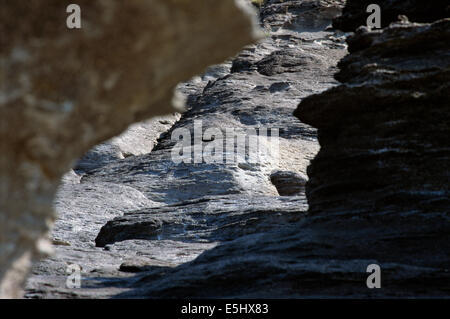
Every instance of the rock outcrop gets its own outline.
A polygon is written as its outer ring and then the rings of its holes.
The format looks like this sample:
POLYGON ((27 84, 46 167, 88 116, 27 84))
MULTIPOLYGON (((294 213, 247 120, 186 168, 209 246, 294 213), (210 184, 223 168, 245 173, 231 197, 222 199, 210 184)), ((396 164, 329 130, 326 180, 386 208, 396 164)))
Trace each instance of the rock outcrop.
POLYGON ((446 0, 422 1, 424 0, 380 0, 376 1, 370 0, 348 0, 341 16, 333 21, 333 26, 341 30, 350 32, 354 31, 360 26, 366 25, 367 19, 371 12, 367 13, 367 7, 371 4, 375 3, 380 6, 381 12, 381 27, 386 27, 391 23, 397 21, 399 15, 406 16, 410 21, 423 23, 435 21, 439 19, 445 18, 450 16, 450 3, 446 0))
POLYGON ((76 159, 94 145, 118 134, 130 124, 154 116, 172 112, 173 91, 179 81, 185 81, 197 73, 203 72, 208 65, 221 62, 255 39, 256 34, 249 12, 245 12, 243 2, 227 1, 184 1, 170 0, 144 1, 132 0, 120 2, 78 0, 77 4, 81 7, 82 28, 70 30, 66 25, 66 3, 57 0, 2 2, 0 12, 0 195, 0 297, 17 297, 31 262, 42 252, 47 252, 50 248, 45 238, 54 218, 52 203, 61 176, 70 169, 76 159))

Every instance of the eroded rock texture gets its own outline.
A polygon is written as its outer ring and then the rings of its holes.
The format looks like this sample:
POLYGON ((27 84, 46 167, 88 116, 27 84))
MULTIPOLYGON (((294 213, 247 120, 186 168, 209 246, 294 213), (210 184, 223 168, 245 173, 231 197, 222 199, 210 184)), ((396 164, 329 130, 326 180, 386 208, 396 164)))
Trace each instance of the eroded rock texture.
MULTIPOLYGON (((184 1, 180 0, 76 1, 82 10, 82 30, 69 30, 66 26, 66 3, 58 0, 0 1, 0 140, 1 144, 0 173, 0 297, 20 296, 20 288, 31 261, 41 252, 49 248, 43 239, 54 218, 52 203, 60 178, 74 164, 74 160, 94 145, 119 133, 132 123, 153 116, 173 112, 172 101, 173 91, 179 81, 185 81, 211 64, 220 62, 254 39, 254 32, 250 17, 233 1, 184 1)), ((126 188, 130 195, 145 201, 142 195, 126 188)))
POLYGON ((373 211, 388 208, 393 210, 440 211, 447 210, 449 205, 448 197, 449 147, 449 100, 450 59, 449 55, 450 23, 449 19, 430 24, 396 24, 382 31, 371 32, 361 29, 348 40, 350 54, 339 63, 341 70, 335 77, 345 84, 318 96, 313 96, 304 100, 296 112, 301 120, 319 129, 319 139, 322 149, 309 168, 308 198, 312 212, 334 211, 338 209, 373 211))
POLYGON ((348 0, 341 16, 334 20, 333 26, 344 31, 354 31, 360 26, 366 25, 367 18, 372 12, 367 13, 367 7, 371 4, 379 4, 381 11, 381 24, 383 28, 386 27, 391 23, 397 21, 399 15, 405 15, 410 21, 423 23, 430 22, 450 16, 450 4, 448 0, 436 0, 432 1, 416 0, 380 0, 376 1, 370 0, 348 0))

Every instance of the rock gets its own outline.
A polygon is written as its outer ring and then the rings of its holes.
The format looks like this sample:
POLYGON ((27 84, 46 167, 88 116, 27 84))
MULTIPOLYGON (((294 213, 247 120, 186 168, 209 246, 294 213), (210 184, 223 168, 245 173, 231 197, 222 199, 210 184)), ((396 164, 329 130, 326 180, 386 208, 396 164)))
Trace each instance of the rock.
POLYGON ((359 210, 382 210, 389 207, 394 210, 437 210, 446 211, 448 206, 448 184, 444 173, 449 169, 447 158, 447 133, 449 98, 447 93, 449 76, 446 68, 450 63, 448 56, 440 53, 447 50, 450 37, 449 19, 430 24, 398 24, 381 31, 370 32, 362 28, 348 40, 351 54, 340 62, 341 71, 335 76, 344 84, 318 96, 311 96, 304 100, 296 112, 302 121, 319 128, 319 137, 322 148, 309 169, 310 180, 307 187, 308 198, 312 211, 359 210))
POLYGON ((439 19, 445 18, 450 16, 450 3, 446 0, 425 1, 421 0, 381 0, 375 2, 371 0, 348 0, 341 17, 334 20, 333 25, 334 27, 344 31, 354 31, 360 26, 367 25, 367 19, 372 12, 366 13, 368 5, 375 3, 380 6, 381 12, 381 25, 383 28, 388 26, 390 23, 398 21, 399 15, 403 15, 413 22, 432 22, 439 19))
MULTIPOLYGON (((141 155, 110 159, 103 165, 76 174, 72 172, 66 175, 55 205, 61 215, 51 235, 56 239, 70 242, 72 246, 56 246, 57 254, 35 265, 27 286, 27 298, 212 298, 312 298, 353 298, 450 297, 448 182, 448 84, 448 20, 423 25, 403 22, 379 31, 358 30, 348 41, 351 54, 342 60, 336 82, 331 75, 337 71, 336 63, 347 53, 343 33, 329 28, 332 17, 338 14, 344 1, 292 1, 270 0, 261 8, 260 17, 268 37, 259 43, 248 46, 231 61, 210 68, 206 73, 178 86, 178 91, 186 97, 188 110, 167 132, 162 133, 152 151, 141 155), (269 127, 280 127, 279 152, 264 152, 260 162, 251 163, 244 156, 234 163, 174 163, 171 153, 176 143, 170 136, 178 129, 187 129, 195 146, 203 148, 225 138, 216 131, 213 135, 194 139, 194 122, 201 120, 205 129, 215 127, 222 133, 229 126, 243 132, 269 127), (75 291, 65 288, 67 263, 80 265, 83 270, 82 288, 75 291), (367 266, 380 264, 382 289, 367 289, 367 266), (309 209, 302 188, 306 181, 309 209), (295 113, 302 123, 291 114, 303 100, 295 113), (281 54, 288 49, 292 56, 281 54)), ((274 145, 269 137, 259 137, 258 141, 265 147, 274 145)))
POLYGON ((228 196, 212 196, 161 207, 130 212, 125 213, 123 217, 118 217, 103 226, 95 241, 98 248, 108 244, 135 239, 160 240, 180 240, 198 242, 210 242, 229 241, 248 234, 262 232, 272 228, 276 224, 288 224, 303 217, 306 203, 300 198, 287 199, 274 197, 260 196, 226 195, 228 196))
POLYGON ((294 172, 288 171, 277 171, 270 175, 271 182, 275 185, 280 196, 288 196, 299 195, 305 192, 305 185, 307 181, 306 177, 294 172))
MULTIPOLYGON (((71 242, 72 247, 58 246, 56 255, 41 262, 33 268, 33 275, 28 281, 26 298, 57 298, 66 296, 67 290, 64 286, 66 275, 58 270, 69 261, 83 266, 83 288, 74 292, 77 297, 110 297, 126 292, 127 296, 154 297, 158 295, 171 297, 201 294, 196 287, 203 287, 214 296, 226 296, 230 292, 225 287, 222 293, 214 280, 208 282, 203 279, 213 276, 228 278, 230 273, 236 276, 228 284, 264 292, 265 282, 276 279, 271 271, 264 273, 264 269, 280 262, 271 259, 278 254, 288 256, 293 249, 288 235, 298 228, 307 210, 305 195, 300 186, 308 165, 319 149, 315 129, 299 121, 292 114, 301 99, 337 84, 332 75, 336 70, 336 63, 347 53, 342 33, 326 29, 331 23, 330 8, 342 7, 342 1, 329 2, 317 1, 290 1, 288 13, 293 21, 282 29, 276 26, 270 36, 256 44, 248 46, 233 59, 208 69, 206 73, 178 86, 178 91, 186 97, 187 110, 173 126, 159 136, 156 146, 149 153, 110 160, 104 165, 81 172, 80 185, 65 184, 60 188, 56 208, 61 215, 52 234, 57 238, 71 242), (274 140, 269 136, 258 136, 257 141, 269 151, 261 154, 258 162, 252 163, 244 156, 229 163, 222 161, 211 163, 174 163, 172 156, 178 130, 184 129, 191 133, 191 139, 195 146, 205 148, 215 142, 231 140, 225 134, 228 127, 242 133, 274 128, 279 128, 278 153, 274 140), (282 50, 291 50, 302 64, 302 68, 283 66, 283 72, 275 72, 269 77, 258 72, 256 65, 262 60, 282 50), (292 196, 281 196, 269 177, 279 171, 291 173, 278 185, 292 196), (203 132, 208 128, 217 128, 220 132, 194 139, 194 123, 201 120, 203 132), (244 277, 249 273, 246 265, 260 264, 254 273, 262 276, 250 287, 244 277), (328 22, 323 27, 310 31, 311 22, 314 17, 328 22), (275 245, 253 240, 266 237, 271 240, 287 236, 275 245), (249 61, 249 68, 232 68, 238 59, 249 61), (199 256, 208 256, 198 260, 201 270, 196 270, 193 264, 199 256), (69 230, 69 224, 79 225, 79 230, 69 230), (302 29, 301 22, 307 20, 304 15, 308 15, 308 24, 302 29), (246 263, 245 258, 251 259, 253 263, 246 263), (252 255, 241 255, 248 250, 252 255), (112 190, 108 198, 108 188, 112 190)), ((273 9, 261 12, 262 24, 269 25, 286 15, 285 3, 272 1, 269 5, 273 9)), ((224 148, 219 154, 225 156, 230 153, 224 148)))
POLYGON ((128 239, 151 239, 156 238, 158 232, 161 231, 162 225, 161 221, 152 217, 130 222, 130 221, 122 217, 121 218, 117 218, 112 222, 110 222, 102 228, 96 239, 96 246, 100 248, 118 241, 122 241, 128 239))
MULTIPOLYGON (((174 89, 180 81, 186 81, 195 74, 203 71, 208 65, 221 62, 243 46, 252 42, 256 35, 249 14, 244 12, 244 5, 233 1, 220 1, 213 4, 206 0, 189 2, 171 0, 145 1, 132 0, 118 4, 101 1, 96 2, 81 0, 76 3, 82 8, 82 29, 70 30, 66 28, 65 4, 55 0, 42 1, 10 2, 2 6, 0 32, 0 134, 1 144, 0 175, 0 297, 17 297, 32 260, 49 247, 44 240, 55 216, 52 209, 52 202, 62 175, 70 169, 76 159, 94 145, 120 133, 130 124, 154 116, 175 112, 171 102, 174 89)), ((106 150, 107 162, 120 157, 116 150, 106 150)))
MULTIPOLYGON (((360 27, 348 41, 350 54, 339 63, 340 70, 335 77, 343 83, 321 94, 308 97, 301 102, 295 113, 302 121, 318 128, 318 134, 321 150, 308 169, 309 181, 306 186, 310 215, 309 225, 298 230, 305 236, 309 233, 321 234, 321 245, 328 245, 332 251, 324 265, 331 266, 334 258, 341 258, 342 264, 370 258, 390 276, 386 281, 387 288, 375 296, 403 297, 448 296, 450 259, 448 255, 450 234, 450 191, 448 181, 450 147, 448 137, 450 119, 449 70, 450 18, 428 24, 402 22, 378 31, 370 31, 360 27), (327 228, 334 234, 323 235, 327 228)), ((349 284, 342 284, 348 287, 350 296, 363 296, 365 291, 349 284)), ((333 278, 333 271, 327 271, 323 278, 333 278)), ((340 273, 352 273, 351 268, 340 273)))
POLYGON ((155 145, 161 133, 167 131, 167 125, 173 125, 180 117, 179 112, 174 114, 155 118, 131 125, 124 133, 90 149, 82 158, 78 160, 74 168, 78 174, 82 175, 92 170, 100 168, 112 162, 128 157, 141 155, 150 153, 155 145))
MULTIPOLYGON (((124 262, 120 265, 119 270, 123 272, 135 273, 142 272, 146 271, 147 273, 156 267, 167 267, 168 270, 174 267, 175 266, 171 264, 166 262, 154 262, 149 264, 146 258, 141 259, 133 258, 135 259, 128 260, 124 262)), ((159 269, 159 273, 161 277, 165 273, 159 269)))

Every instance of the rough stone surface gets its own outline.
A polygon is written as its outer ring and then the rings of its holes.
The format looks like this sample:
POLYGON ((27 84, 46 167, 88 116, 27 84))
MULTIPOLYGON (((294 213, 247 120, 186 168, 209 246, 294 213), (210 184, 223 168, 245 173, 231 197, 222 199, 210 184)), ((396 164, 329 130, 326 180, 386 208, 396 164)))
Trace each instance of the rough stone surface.
MULTIPOLYGON (((339 14, 344 1, 292 1, 268 0, 261 10, 261 23, 268 37, 256 45, 248 46, 231 61, 211 68, 206 73, 178 86, 178 90, 187 97, 188 110, 167 132, 162 133, 151 153, 108 160, 107 164, 66 173, 55 204, 61 215, 52 234, 58 253, 36 265, 27 286, 27 298, 87 298, 91 297, 158 298, 232 297, 267 298, 331 297, 348 298, 449 297, 450 277, 449 265, 448 140, 448 20, 424 25, 401 23, 380 31, 359 30, 348 41, 351 54, 342 60, 336 82, 332 75, 337 71, 336 64, 347 52, 343 33, 329 28, 332 18, 339 14), (173 163, 171 155, 176 142, 171 139, 172 132, 183 128, 193 133, 195 120, 203 122, 203 129, 215 127, 222 133, 228 126, 242 130, 280 127, 279 154, 265 152, 255 165, 242 158, 233 163, 173 163), (82 265, 82 289, 69 289, 65 286, 67 264, 82 265), (366 283, 369 264, 379 264, 382 270, 382 289, 368 289, 366 283), (309 209, 303 189, 307 172, 310 179, 306 184, 309 209), (291 115, 301 101, 296 113, 302 121, 291 115)), ((219 131, 211 136, 191 140, 197 146, 207 147, 220 139, 219 131)), ((272 139, 260 137, 263 146, 272 146, 272 139)))
MULTIPOLYGON (((247 247, 257 238, 283 236, 295 230, 307 211, 303 188, 306 181, 306 168, 319 149, 315 130, 299 121, 292 114, 301 99, 324 90, 338 83, 332 78, 338 60, 347 53, 342 32, 325 31, 342 6, 342 2, 306 1, 271 1, 261 10, 261 24, 266 27, 267 38, 255 45, 248 46, 231 61, 209 68, 206 73, 178 86, 178 91, 186 97, 188 109, 168 131, 161 134, 152 152, 123 158, 105 156, 107 160, 97 167, 76 170, 65 177, 66 182, 60 187, 55 205, 61 217, 56 223, 52 236, 56 241, 70 245, 58 245, 54 256, 36 265, 27 286, 27 298, 109 297, 124 293, 126 297, 170 297, 199 295, 197 286, 208 285, 209 297, 229 296, 229 288, 217 285, 215 280, 208 282, 208 277, 249 274, 247 265, 257 264, 274 269, 282 262, 262 253, 276 249, 283 255, 289 252, 290 242, 278 242, 275 248, 260 246, 254 248, 258 253, 245 254, 247 247), (226 128, 233 128, 238 132, 279 128, 279 153, 270 151, 260 154, 257 164, 240 157, 231 163, 173 163, 172 153, 177 140, 172 140, 172 135, 178 129, 189 130, 194 144, 205 148, 221 139, 218 132, 212 137, 194 138, 194 121, 202 121, 203 129, 217 128, 227 142, 226 128), (83 267, 82 289, 67 289, 65 269, 71 262, 83 267), (198 255, 214 254, 213 259, 203 259, 201 272, 190 264, 198 255), (262 64, 266 72, 260 72, 262 64), (263 257, 268 263, 260 263, 263 257), (236 246, 236 241, 245 245, 236 246)), ((245 278, 236 288, 245 293, 250 289, 260 289, 266 281, 277 281, 266 271, 268 278, 256 280, 251 286, 245 278)), ((273 139, 259 135, 258 142, 268 150, 276 150, 273 139)), ((235 277, 226 285, 233 285, 242 279, 235 277)), ((254 272, 263 276, 265 269, 254 272)), ((108 143, 97 148, 111 148, 108 143)), ((229 154, 225 148, 219 155, 229 154)))
POLYGON ((449 19, 430 24, 394 24, 382 31, 370 32, 362 28, 348 40, 350 54, 339 63, 341 70, 335 77, 345 84, 317 96, 311 96, 304 100, 296 112, 301 120, 319 129, 319 138, 322 148, 309 169, 308 198, 312 211, 331 211, 344 208, 348 211, 354 208, 367 211, 387 208, 410 211, 448 210, 449 204, 448 198, 449 142, 447 137, 449 130, 449 74, 450 58, 449 54, 450 24, 449 19), (333 170, 327 169, 332 164, 333 170))
MULTIPOLYGON (((0 13, 0 138, 1 145, 0 178, 0 296, 19 296, 21 286, 30 263, 39 253, 48 251, 50 246, 43 240, 55 216, 51 205, 61 176, 70 169, 76 159, 94 145, 118 134, 130 124, 157 115, 167 114, 176 110, 172 107, 173 91, 177 84, 204 70, 208 65, 221 62, 255 39, 255 35, 249 14, 244 12, 242 2, 199 0, 195 1, 167 0, 142 1, 134 0, 117 2, 80 0, 76 2, 82 9, 82 30, 69 30, 66 26, 66 3, 56 0, 32 0, 28 1, 2 1, 0 13)), ((112 147, 105 146, 100 157, 112 159, 131 153, 116 139, 112 147)), ((121 193, 128 192, 140 202, 146 197, 120 184, 111 191, 121 193)), ((74 183, 77 195, 96 188, 87 189, 74 183)), ((86 165, 80 164, 83 169, 92 169, 86 165)), ((88 199, 96 202, 96 195, 88 199)), ((76 205, 83 205, 78 199, 76 205)), ((70 179, 76 182, 76 176, 70 179)))
POLYGON ((367 7, 371 4, 379 4, 381 11, 381 27, 386 27, 391 23, 397 21, 399 15, 406 16, 410 21, 423 23, 430 22, 450 16, 450 4, 448 0, 435 0, 431 1, 417 0, 380 0, 376 1, 370 0, 347 0, 342 16, 335 19, 332 26, 344 31, 354 31, 360 26, 366 25, 367 19, 371 12, 367 13, 367 7))

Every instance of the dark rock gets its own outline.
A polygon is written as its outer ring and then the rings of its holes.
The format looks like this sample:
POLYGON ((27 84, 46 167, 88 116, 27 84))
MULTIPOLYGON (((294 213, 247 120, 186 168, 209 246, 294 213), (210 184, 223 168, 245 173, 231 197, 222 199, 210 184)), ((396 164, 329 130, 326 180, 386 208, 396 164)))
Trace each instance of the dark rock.
POLYGON ((319 128, 319 138, 322 148, 310 167, 308 173, 310 180, 307 187, 308 198, 312 212, 340 210, 382 210, 389 207, 393 209, 422 211, 429 210, 447 211, 449 192, 446 174, 449 170, 448 153, 449 143, 448 139, 449 107, 450 59, 448 54, 450 39, 450 20, 446 19, 430 25, 406 24, 394 25, 382 31, 369 32, 361 28, 349 41, 349 50, 354 52, 340 62, 341 71, 335 77, 345 83, 318 96, 311 96, 304 100, 295 113, 303 121, 319 128))
MULTIPOLYGON (((180 292, 164 294, 160 296, 195 295, 201 293, 196 286, 207 285, 212 297, 228 294, 227 287, 221 292, 215 281, 205 282, 214 272, 217 277, 228 278, 230 272, 237 276, 228 284, 247 283, 248 265, 242 258, 247 246, 260 243, 252 240, 266 236, 273 238, 278 233, 283 236, 295 230, 307 211, 306 199, 295 178, 305 174, 307 165, 319 149, 315 129, 298 121, 292 114, 299 101, 312 93, 318 93, 336 84, 332 74, 338 60, 346 54, 342 33, 322 30, 307 32, 299 28, 308 15, 331 24, 330 9, 341 6, 342 1, 335 1, 331 4, 320 1, 290 1, 292 8, 287 11, 298 31, 288 27, 276 30, 272 35, 259 43, 245 48, 235 59, 246 59, 251 67, 232 70, 232 60, 209 69, 204 74, 178 86, 179 92, 188 97, 188 110, 168 131, 161 134, 151 152, 119 159, 112 158, 107 164, 68 176, 58 194, 56 206, 62 217, 56 222, 53 236, 71 243, 71 247, 57 246, 57 255, 38 264, 28 283, 27 297, 67 297, 67 289, 60 284, 65 278, 64 266, 69 262, 83 265, 83 288, 75 292, 78 297, 108 297, 131 289, 132 296, 154 296, 162 289, 171 290, 174 284, 180 292), (214 127, 225 133, 226 127, 241 131, 280 128, 279 154, 268 152, 262 154, 259 162, 252 163, 243 158, 231 163, 174 163, 171 153, 176 142, 170 138, 175 129, 184 128, 192 133, 196 120, 202 120, 203 129, 214 127), (302 65, 274 64, 273 70, 282 66, 283 72, 273 72, 271 76, 261 75, 254 64, 283 50, 289 50, 302 65), (280 196, 270 177, 275 171, 291 171, 292 175, 284 186, 286 192, 292 187, 296 196, 280 196), (212 258, 201 259, 203 273, 188 269, 185 274, 193 273, 192 277, 178 281, 182 268, 210 249, 212 258), (94 246, 95 237, 102 246, 107 243, 108 250, 94 246), (165 280, 159 288, 148 282, 156 283, 165 280), (289 89, 284 89, 284 83, 289 83, 289 89), (232 244, 241 238, 239 245, 232 244), (53 283, 47 287, 41 283, 53 283), (142 294, 138 291, 149 288, 142 294)), ((271 260, 273 251, 262 242, 249 257, 260 265, 253 274, 261 277, 246 289, 262 289, 266 281, 276 280, 272 271, 265 272, 266 267, 262 260, 271 260)), ((270 5, 280 20, 286 13, 285 3, 272 1, 270 5)), ((195 145, 205 147, 213 142, 211 138, 193 139, 195 145)), ((273 16, 267 11, 262 17, 263 24, 270 25, 273 16)), ((263 147, 272 145, 270 137, 258 137, 263 147)), ((220 140, 219 134, 214 134, 214 142, 220 140)), ((291 242, 284 240, 285 249, 291 242)))
POLYGON ((149 272, 156 270, 160 276, 164 275, 165 271, 170 270, 174 265, 167 262, 157 262, 159 261, 149 263, 149 261, 145 258, 133 258, 122 263, 119 268, 120 272, 136 273, 143 272, 148 272, 145 274, 150 276, 149 272))
MULTIPOLYGON (((203 242, 228 241, 248 234, 264 232, 271 229, 276 225, 288 224, 303 218, 306 207, 302 198, 287 199, 262 196, 253 197, 238 195, 229 195, 220 197, 206 197, 199 199, 151 209, 125 213, 125 215, 108 222, 101 230, 96 239, 97 246, 102 247, 107 244, 133 239, 164 240, 179 240, 197 242, 203 242)), ((291 195, 301 195, 300 191, 295 193, 290 191, 291 195)))
POLYGON ((375 3, 379 5, 381 9, 381 24, 383 28, 388 26, 391 23, 399 20, 398 16, 403 15, 407 17, 413 22, 432 22, 439 19, 445 18, 450 16, 450 4, 448 0, 436 0, 432 1, 414 0, 381 0, 377 1, 367 0, 348 0, 341 16, 334 20, 333 25, 334 27, 344 31, 354 31, 360 26, 366 25, 366 20, 371 13, 367 13, 366 10, 369 5, 375 3))
POLYGON ((270 177, 271 181, 276 187, 280 196, 289 196, 298 195, 304 193, 305 189, 305 185, 307 181, 307 178, 297 173, 288 171, 278 171, 271 174, 270 177))
MULTIPOLYGON (((143 121, 152 116, 169 114, 182 108, 182 101, 172 95, 179 81, 187 81, 194 75, 204 71, 208 65, 220 62, 260 37, 251 6, 235 1, 213 2, 206 0, 192 2, 167 0, 143 1, 132 0, 121 2, 80 0, 76 2, 82 9, 82 28, 69 30, 66 25, 66 10, 69 3, 57 0, 30 0, 26 1, 1 1, 0 18, 0 193, 0 297, 20 297, 28 273, 33 262, 52 251, 48 234, 56 216, 52 204, 62 176, 71 169, 74 161, 95 145, 123 132, 132 122, 143 121)), ((105 164, 121 156, 107 147, 93 156, 105 164)), ((81 169, 93 169, 91 158, 86 165, 81 164, 81 169)), ((134 153, 125 151, 124 157, 134 153)))
POLYGON ((246 60, 241 57, 242 58, 240 58, 233 60, 232 66, 231 69, 231 73, 239 72, 244 71, 248 71, 252 65, 252 64, 250 61, 246 60))
POLYGON ((153 218, 146 218, 142 220, 138 220, 131 223, 122 217, 120 217, 111 222, 108 223, 101 229, 99 234, 95 240, 97 247, 103 247, 108 244, 111 244, 117 241, 123 241, 129 239, 155 239, 157 234, 161 230, 162 226, 161 221, 153 218))
POLYGON ((274 93, 282 91, 289 89, 290 85, 288 82, 278 82, 274 83, 269 87, 269 91, 272 93, 274 93))

